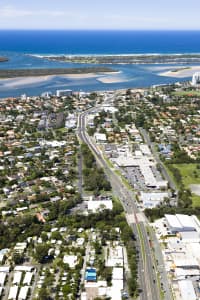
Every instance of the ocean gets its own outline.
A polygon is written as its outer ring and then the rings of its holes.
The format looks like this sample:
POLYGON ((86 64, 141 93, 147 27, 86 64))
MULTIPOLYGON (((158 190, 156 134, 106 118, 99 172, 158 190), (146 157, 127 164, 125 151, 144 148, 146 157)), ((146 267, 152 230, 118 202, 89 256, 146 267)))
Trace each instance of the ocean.
MULTIPOLYGON (((0 56, 8 56, 9 62, 0 63, 0 69, 47 68, 75 68, 80 68, 93 65, 87 64, 67 63, 52 61, 37 57, 29 56, 29 54, 40 55, 94 55, 153 54, 185 54, 200 53, 200 31, 67 31, 61 30, 57 31, 11 30, 0 31, 0 56)), ((120 71, 119 75, 115 75, 115 82, 105 81, 99 80, 99 77, 78 79, 70 78, 65 78, 59 75, 47 80, 35 81, 26 83, 22 81, 14 82, 11 80, 0 80, 0 98, 11 96, 18 96, 24 93, 28 95, 38 95, 46 91, 50 91, 54 92, 58 89, 71 89, 77 91, 109 90, 118 88, 147 87, 156 84, 163 84, 186 80, 190 78, 183 78, 181 79, 159 76, 160 70, 170 70, 171 65, 161 65, 163 64, 149 65, 140 64, 134 65, 129 64, 125 65, 114 65, 110 66, 116 71, 120 71)))

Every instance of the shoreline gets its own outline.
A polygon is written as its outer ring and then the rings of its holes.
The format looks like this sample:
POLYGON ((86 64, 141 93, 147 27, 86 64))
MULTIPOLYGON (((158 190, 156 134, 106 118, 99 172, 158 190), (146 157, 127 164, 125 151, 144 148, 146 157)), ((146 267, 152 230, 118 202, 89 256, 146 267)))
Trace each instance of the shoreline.
POLYGON ((200 53, 192 54, 158 54, 160 53, 147 54, 142 54, 112 54, 105 54, 99 55, 94 54, 88 55, 71 55, 67 54, 55 55, 43 55, 29 54, 29 56, 35 57, 41 59, 52 61, 64 62, 68 63, 91 64, 97 65, 106 64, 189 64, 200 63, 200 53))

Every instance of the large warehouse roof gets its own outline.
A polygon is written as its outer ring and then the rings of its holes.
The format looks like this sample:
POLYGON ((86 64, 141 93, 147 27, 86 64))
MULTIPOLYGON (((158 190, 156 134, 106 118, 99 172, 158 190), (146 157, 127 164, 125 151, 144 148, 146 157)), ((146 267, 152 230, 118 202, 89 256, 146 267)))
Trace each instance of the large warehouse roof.
POLYGON ((196 230, 196 224, 194 222, 193 218, 190 216, 181 214, 177 214, 176 216, 179 221, 182 225, 184 227, 190 228, 196 230))
POLYGON ((168 223, 171 228, 176 228, 181 231, 182 230, 182 226, 176 216, 177 215, 172 215, 166 214, 165 217, 168 223))
POLYGON ((194 220, 192 216, 185 215, 181 214, 172 215, 166 214, 165 216, 166 220, 171 228, 172 230, 177 231, 197 231, 198 227, 198 225, 194 220))
POLYGON ((195 300, 197 299, 194 289, 192 282, 193 281, 187 280, 180 280, 182 281, 178 281, 179 288, 181 293, 181 299, 184 300, 195 300))

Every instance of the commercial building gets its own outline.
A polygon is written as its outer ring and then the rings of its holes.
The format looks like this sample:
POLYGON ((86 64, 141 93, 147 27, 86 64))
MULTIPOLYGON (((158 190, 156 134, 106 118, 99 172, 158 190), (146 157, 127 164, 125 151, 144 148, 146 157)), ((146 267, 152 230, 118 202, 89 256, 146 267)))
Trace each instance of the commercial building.
POLYGON ((143 156, 141 151, 136 151, 134 156, 131 155, 131 153, 127 152, 115 159, 112 160, 120 167, 126 168, 127 167, 139 167, 141 173, 145 182, 146 187, 151 188, 161 189, 162 188, 167 188, 168 184, 169 183, 165 180, 159 180, 155 177, 153 172, 151 168, 155 166, 155 162, 151 159, 153 158, 147 156, 143 156))
POLYGON ((71 96, 72 94, 72 90, 67 89, 65 90, 57 90, 56 93, 57 98, 58 97, 67 96, 71 96))
POLYGON ((3 272, 0 272, 0 285, 2 288, 5 284, 5 282, 7 274, 3 272))
POLYGON ((116 267, 118 266, 123 267, 124 262, 124 258, 123 247, 118 245, 119 246, 115 246, 111 247, 111 244, 109 248, 109 253, 105 254, 107 255, 106 263, 104 264, 108 267, 116 267))
POLYGON ((197 296, 196 296, 192 282, 193 281, 187 280, 182 280, 178 282, 179 287, 180 291, 181 297, 182 300, 196 300, 197 298, 197 296))
POLYGON ((31 285, 32 277, 33 277, 33 273, 29 272, 26 272, 25 275, 23 282, 24 285, 26 285, 30 286, 31 285))
POLYGON ((2 288, 4 287, 0 287, 0 297, 1 297, 4 289, 2 288))
POLYGON ((124 286, 123 283, 123 268, 118 267, 114 267, 116 268, 113 268, 112 276, 112 280, 111 295, 110 295, 112 300, 121 300, 121 291, 122 291, 124 286))
POLYGON ((19 286, 11 286, 9 291, 8 300, 16 300, 17 299, 18 287, 19 286))
POLYGON ((96 133, 95 132, 94 137, 97 143, 106 143, 107 140, 106 135, 107 134, 101 133, 96 133))
POLYGON ((112 210, 113 206, 112 201, 109 197, 109 199, 103 199, 105 200, 99 199, 101 200, 91 200, 87 201, 88 210, 93 212, 97 212, 99 210, 107 209, 112 210))
POLYGON ((198 86, 199 85, 200 87, 200 73, 199 72, 195 72, 197 73, 194 73, 192 77, 192 82, 190 83, 194 86, 198 86))
POLYGON ((166 192, 141 192, 140 195, 140 199, 143 203, 144 208, 153 208, 160 204, 164 199, 169 197, 168 193, 166 192))
POLYGON ((26 300, 28 296, 29 288, 30 287, 24 286, 26 287, 21 287, 18 298, 18 300, 26 300))
POLYGON ((167 214, 166 213, 165 217, 167 224, 171 233, 174 233, 188 231, 196 231, 199 229, 199 225, 195 222, 195 219, 191 216, 180 214, 173 215, 167 214))

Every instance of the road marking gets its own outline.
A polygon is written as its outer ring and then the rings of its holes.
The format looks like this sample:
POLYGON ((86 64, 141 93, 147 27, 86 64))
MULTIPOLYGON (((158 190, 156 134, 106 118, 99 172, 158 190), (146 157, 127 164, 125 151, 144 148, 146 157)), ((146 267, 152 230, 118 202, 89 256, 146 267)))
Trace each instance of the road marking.
POLYGON ((145 223, 146 221, 143 213, 137 213, 136 216, 137 214, 138 222, 140 222, 145 223))
POLYGON ((126 214, 128 223, 131 224, 132 223, 136 223, 135 216, 134 214, 126 214))

